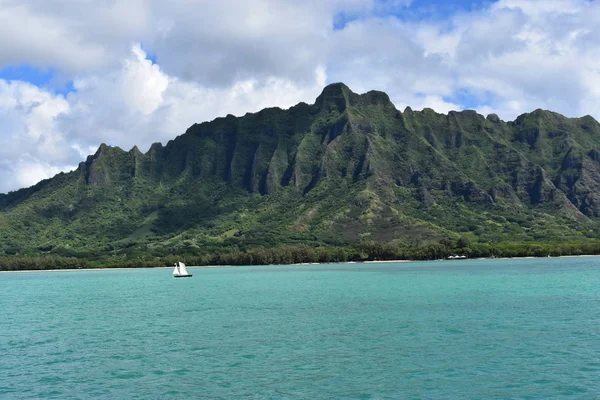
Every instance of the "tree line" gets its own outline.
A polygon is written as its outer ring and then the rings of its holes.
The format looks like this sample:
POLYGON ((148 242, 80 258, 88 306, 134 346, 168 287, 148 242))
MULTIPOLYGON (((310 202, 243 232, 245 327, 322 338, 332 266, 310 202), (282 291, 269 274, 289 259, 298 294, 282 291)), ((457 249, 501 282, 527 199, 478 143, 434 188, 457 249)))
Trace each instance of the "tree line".
POLYGON ((0 270, 7 271, 32 270, 70 269, 84 268, 88 268, 89 264, 88 260, 74 257, 66 257, 54 255, 32 256, 25 256, 15 255, 13 256, 0 256, 0 270))
POLYGON ((125 254, 106 256, 91 260, 80 258, 51 255, 35 256, 0 256, 0 270, 10 271, 79 268, 146 268, 171 266, 178 261, 182 261, 189 265, 271 265, 313 263, 325 263, 398 260, 428 260, 445 259, 455 254, 470 258, 521 257, 537 257, 600 254, 600 241, 568 243, 538 243, 534 242, 506 243, 471 243, 467 240, 451 241, 443 240, 419 244, 365 242, 352 246, 336 247, 297 245, 287 245, 272 247, 258 247, 244 250, 236 249, 221 249, 205 254, 176 254, 158 257, 129 257, 125 254))

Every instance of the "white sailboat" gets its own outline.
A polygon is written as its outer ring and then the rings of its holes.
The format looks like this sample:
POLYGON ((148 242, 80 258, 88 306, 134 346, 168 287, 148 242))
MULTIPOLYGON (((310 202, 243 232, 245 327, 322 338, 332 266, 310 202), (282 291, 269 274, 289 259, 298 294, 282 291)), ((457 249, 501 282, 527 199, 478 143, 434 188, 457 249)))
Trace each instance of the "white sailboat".
POLYGON ((192 277, 192 274, 188 272, 184 263, 180 262, 176 263, 175 262, 175 267, 173 272, 173 276, 176 278, 185 277, 192 277))

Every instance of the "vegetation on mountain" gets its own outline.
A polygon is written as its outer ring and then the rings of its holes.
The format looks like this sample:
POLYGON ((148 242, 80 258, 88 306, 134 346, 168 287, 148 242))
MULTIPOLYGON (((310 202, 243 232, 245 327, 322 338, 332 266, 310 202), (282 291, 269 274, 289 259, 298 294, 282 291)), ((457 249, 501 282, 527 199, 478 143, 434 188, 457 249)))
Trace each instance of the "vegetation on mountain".
POLYGON ((600 124, 591 117, 569 118, 543 109, 519 116, 514 122, 503 122, 494 114, 485 117, 469 110, 439 114, 430 109, 398 111, 385 93, 374 91, 358 95, 342 84, 328 85, 312 105, 301 103, 287 110, 271 108, 241 117, 229 116, 194 125, 165 146, 155 142, 145 154, 135 147, 129 151, 104 144, 74 171, 59 174, 32 187, 0 196, 0 269, 19 269, 34 265, 71 266, 74 259, 82 266, 164 266, 182 258, 193 264, 257 264, 402 258, 429 259, 459 253, 471 256, 562 255, 599 253, 600 243, 600 124))

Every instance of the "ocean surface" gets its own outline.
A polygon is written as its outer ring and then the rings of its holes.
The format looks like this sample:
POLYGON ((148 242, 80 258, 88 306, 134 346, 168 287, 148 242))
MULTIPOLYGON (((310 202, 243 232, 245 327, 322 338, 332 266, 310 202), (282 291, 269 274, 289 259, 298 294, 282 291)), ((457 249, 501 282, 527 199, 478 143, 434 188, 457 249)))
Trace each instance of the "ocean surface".
POLYGON ((0 399, 453 399, 600 399, 600 257, 508 260, 469 260, 432 262, 214 268, 190 268, 194 278, 174 279, 169 269, 0 273, 0 399))

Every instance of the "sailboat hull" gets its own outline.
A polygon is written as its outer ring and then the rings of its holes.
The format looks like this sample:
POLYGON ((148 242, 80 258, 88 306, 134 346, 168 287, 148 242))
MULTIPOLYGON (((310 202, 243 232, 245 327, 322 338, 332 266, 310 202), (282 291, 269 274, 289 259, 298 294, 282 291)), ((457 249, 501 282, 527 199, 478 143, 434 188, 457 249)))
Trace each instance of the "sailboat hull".
POLYGON ((181 278, 192 277, 192 274, 188 274, 190 275, 177 275, 173 277, 175 278, 181 278))

